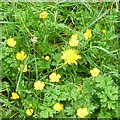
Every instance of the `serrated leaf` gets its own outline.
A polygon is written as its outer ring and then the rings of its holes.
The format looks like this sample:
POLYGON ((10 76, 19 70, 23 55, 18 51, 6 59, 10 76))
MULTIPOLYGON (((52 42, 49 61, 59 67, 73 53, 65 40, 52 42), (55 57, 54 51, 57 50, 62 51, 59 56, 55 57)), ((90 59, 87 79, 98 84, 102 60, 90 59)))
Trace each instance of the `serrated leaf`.
POLYGON ((42 110, 40 113, 40 118, 48 118, 48 111, 46 110, 42 110))
POLYGON ((67 112, 66 115, 74 115, 74 109, 73 108, 69 106, 70 107, 66 107, 65 110, 67 112))

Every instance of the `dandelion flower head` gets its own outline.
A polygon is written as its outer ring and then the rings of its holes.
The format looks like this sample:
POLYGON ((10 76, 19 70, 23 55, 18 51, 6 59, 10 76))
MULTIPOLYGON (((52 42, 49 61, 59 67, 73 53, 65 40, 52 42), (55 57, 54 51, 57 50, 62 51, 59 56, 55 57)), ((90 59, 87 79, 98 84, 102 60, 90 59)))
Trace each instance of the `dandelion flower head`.
POLYGON ((74 49, 69 49, 62 52, 62 57, 61 57, 65 62, 65 63, 70 65, 74 63, 77 65, 77 60, 82 58, 81 57, 81 56, 76 53, 78 52, 74 49))

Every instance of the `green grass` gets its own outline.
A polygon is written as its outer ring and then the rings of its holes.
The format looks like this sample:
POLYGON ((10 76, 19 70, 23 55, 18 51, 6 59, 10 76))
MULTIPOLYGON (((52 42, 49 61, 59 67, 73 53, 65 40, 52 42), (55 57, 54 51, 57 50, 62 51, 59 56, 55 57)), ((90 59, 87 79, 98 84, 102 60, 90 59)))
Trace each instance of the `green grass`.
POLYGON ((86 118, 118 118, 118 87, 120 84, 118 74, 118 66, 119 54, 118 56, 119 40, 118 14, 117 10, 119 5, 118 2, 100 2, 94 3, 86 2, 75 2, 71 3, 67 2, 57 4, 53 2, 40 2, 42 3, 34 2, 16 2, 11 3, 6 2, 2 2, 2 8, 1 6, 2 16, 1 14, 2 33, 0 46, 2 49, 2 54, 0 55, 0 59, 2 62, 2 84, 1 97, 0 99, 3 107, 1 108, 2 114, 1 116, 4 118, 77 118, 76 112, 78 108, 83 107, 88 107, 89 113, 86 118), (81 55, 82 59, 78 60, 78 64, 68 65, 64 65, 64 61, 61 59, 62 51, 71 48, 68 44, 71 35, 75 34, 77 30, 81 30, 78 33, 78 39, 80 43, 76 48, 78 50, 78 54, 81 55), (49 79, 49 75, 53 72, 60 73, 61 78, 59 83, 51 83, 49 79), (45 82, 45 87, 43 91, 38 91, 34 90, 33 83, 38 80, 45 82), (22 50, 27 54, 27 58, 23 61, 16 60, 16 53, 21 51, 22 50), (6 44, 7 38, 13 37, 17 43, 15 47, 11 48, 6 44), (100 75, 94 79, 90 74, 90 70, 94 68, 96 66, 100 71, 100 75), (53 109, 53 105, 58 102, 62 103, 64 107, 62 112, 57 112, 53 109), (92 31, 92 38, 88 40, 84 40, 84 33, 89 27, 92 31), (43 11, 48 11, 48 16, 45 20, 41 20, 38 15, 43 11), (23 68, 19 71, 18 70, 19 64, 28 65, 28 71, 25 73, 22 72, 23 68), (11 100, 11 94, 15 91, 19 94, 20 98, 19 100, 11 100), (34 105, 32 106, 34 113, 29 117, 25 113, 27 109, 31 108, 29 104, 34 105), (31 36, 37 36, 37 42, 34 46, 31 41, 31 36), (78 93, 77 88, 79 85, 82 86, 82 92, 78 93), (50 60, 46 61, 43 57, 47 55, 50 55, 50 60), (101 30, 106 30, 105 35, 101 30), (109 93, 110 89, 112 91, 109 93))

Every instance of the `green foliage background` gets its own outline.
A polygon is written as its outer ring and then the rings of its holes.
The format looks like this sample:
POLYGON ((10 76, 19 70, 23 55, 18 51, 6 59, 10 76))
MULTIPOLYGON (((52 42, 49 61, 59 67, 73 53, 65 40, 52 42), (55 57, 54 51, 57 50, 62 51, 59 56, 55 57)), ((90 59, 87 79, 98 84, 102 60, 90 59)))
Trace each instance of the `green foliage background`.
POLYGON ((30 117, 35 118, 77 118, 76 112, 79 107, 87 107, 89 111, 87 118, 114 118, 119 117, 118 110, 118 86, 120 85, 119 81, 118 72, 118 30, 119 32, 118 23, 118 3, 114 2, 109 2, 87 3, 77 2, 69 3, 67 2, 58 4, 53 2, 44 2, 40 3, 36 2, 16 2, 11 3, 6 2, 2 2, 2 8, 1 6, 2 14, 2 39, 0 47, 2 51, 0 58, 2 62, 2 80, 1 99, 2 106, 1 110, 2 112, 1 116, 4 118, 25 118, 29 117, 25 113, 26 109, 29 108, 31 103, 35 113, 30 117), (61 52, 71 46, 67 45, 71 35, 75 34, 77 30, 81 30, 78 34, 79 39, 80 43, 77 47, 78 52, 82 57, 82 59, 78 61, 78 65, 66 65, 62 67, 63 63, 61 59, 61 52), (29 71, 26 73, 18 72, 17 68, 22 63, 15 58, 16 53, 22 50, 26 52, 28 56, 24 61, 24 66, 26 63, 29 67, 29 71), (51 83, 48 77, 54 70, 62 76, 62 77, 59 83, 51 83), (44 91, 35 91, 33 87, 33 83, 38 80, 41 80, 45 82, 46 85, 44 91), (17 45, 13 48, 11 48, 6 45, 6 41, 9 37, 13 37, 17 41, 17 45), (91 28, 93 36, 92 36, 91 40, 85 41, 83 34, 87 28, 91 28), (89 70, 95 67, 99 68, 101 72, 99 76, 95 78, 91 77, 89 70), (57 102, 61 102, 64 106, 64 110, 59 113, 55 111, 52 107, 57 102), (11 93, 16 90, 19 94, 21 99, 17 100, 10 100, 11 93), (39 20, 39 14, 46 10, 48 13, 48 17, 44 20, 39 20), (37 36, 38 40, 34 47, 31 41, 31 37, 35 34, 37 36), (46 61, 44 58, 45 54, 50 56, 50 60, 46 61), (78 93, 77 88, 79 85, 82 86, 82 91, 78 93), (102 33, 103 28, 107 31, 106 34, 102 33))

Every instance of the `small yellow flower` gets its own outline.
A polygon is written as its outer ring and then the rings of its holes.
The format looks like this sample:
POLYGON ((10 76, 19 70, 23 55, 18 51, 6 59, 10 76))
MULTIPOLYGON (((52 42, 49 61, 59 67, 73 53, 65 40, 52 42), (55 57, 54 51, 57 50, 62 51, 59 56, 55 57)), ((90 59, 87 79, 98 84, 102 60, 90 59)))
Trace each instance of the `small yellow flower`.
POLYGON ((51 82, 59 82, 59 80, 61 77, 61 75, 60 74, 56 74, 55 72, 50 75, 49 76, 51 82))
POLYGON ((33 114, 33 109, 27 109, 26 112, 27 115, 30 116, 33 114))
POLYGON ((34 89, 37 90, 42 90, 43 89, 45 85, 44 82, 43 82, 39 80, 39 81, 34 82, 34 89))
POLYGON ((30 104, 28 105, 31 107, 34 105, 30 104))
POLYGON ((76 115, 81 118, 83 118, 88 115, 88 112, 87 108, 79 108, 77 111, 76 115))
POLYGON ((106 31, 106 30, 102 30, 102 31, 105 35, 106 31))
POLYGON ((16 57, 18 60, 22 60, 21 61, 25 59, 27 55, 26 55, 24 51, 20 51, 22 52, 18 52, 16 55, 16 57))
POLYGON ((80 29, 79 28, 76 32, 76 34, 79 34, 80 33, 80 29))
POLYGON ((15 99, 19 99, 19 95, 17 93, 13 92, 12 93, 12 97, 10 98, 15 99))
POLYGON ((72 46, 77 46, 79 42, 80 41, 72 39, 69 41, 69 45, 72 46))
POLYGON ((71 36, 71 39, 77 40, 78 39, 78 35, 76 34, 75 34, 71 36))
POLYGON ((77 34, 73 35, 72 35, 70 39, 69 44, 71 46, 77 46, 79 43, 80 42, 76 39, 78 38, 77 34))
POLYGON ((48 14, 47 11, 44 11, 40 13, 39 17, 42 19, 43 19, 47 18, 48 14))
MULTIPOLYGON (((22 72, 27 72, 28 68, 27 70, 27 66, 26 64, 22 72)), ((20 70, 23 66, 21 63, 20 67, 18 67, 19 72, 20 70)))
POLYGON ((45 56, 45 60, 49 61, 48 60, 51 58, 49 56, 45 56))
POLYGON ((78 86, 77 91, 80 92, 82 91, 82 87, 78 86))
POLYGON ((77 51, 74 49, 69 49, 62 52, 62 57, 61 57, 65 62, 65 64, 69 64, 72 65, 70 64, 75 63, 77 66, 77 62, 75 62, 79 59, 81 59, 81 56, 79 55, 77 55, 77 51))
POLYGON ((53 106, 53 108, 54 110, 59 112, 63 110, 63 104, 57 103, 53 106))
POLYGON ((85 33, 84 34, 85 40, 87 40, 92 37, 91 29, 87 29, 85 33))
POLYGON ((93 77, 97 77, 99 75, 100 71, 98 68, 92 68, 94 69, 90 70, 90 72, 93 77))
POLYGON ((8 39, 7 40, 7 45, 10 47, 14 47, 16 44, 16 40, 15 42, 14 38, 10 38, 8 39))

